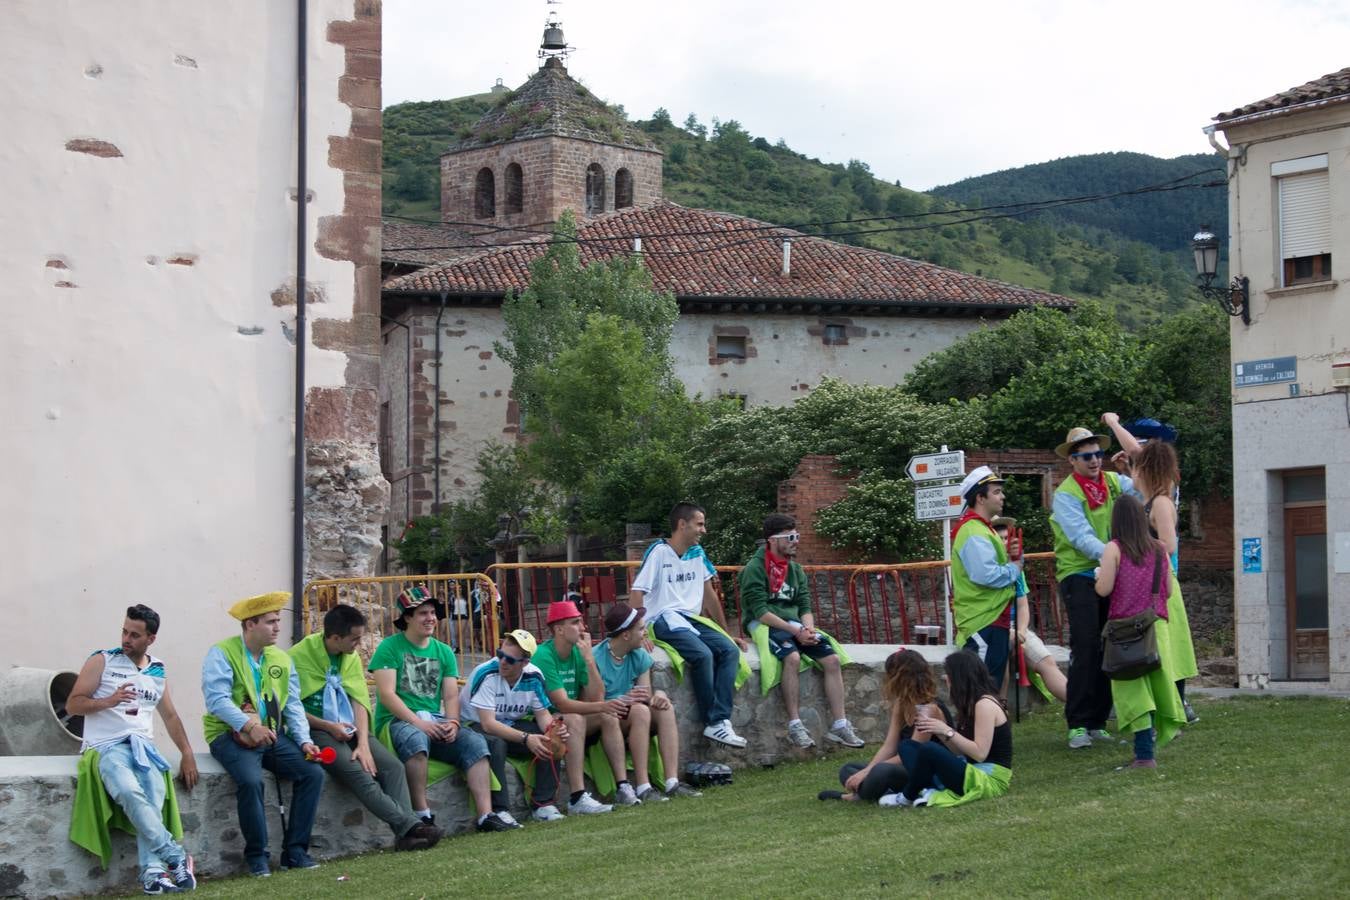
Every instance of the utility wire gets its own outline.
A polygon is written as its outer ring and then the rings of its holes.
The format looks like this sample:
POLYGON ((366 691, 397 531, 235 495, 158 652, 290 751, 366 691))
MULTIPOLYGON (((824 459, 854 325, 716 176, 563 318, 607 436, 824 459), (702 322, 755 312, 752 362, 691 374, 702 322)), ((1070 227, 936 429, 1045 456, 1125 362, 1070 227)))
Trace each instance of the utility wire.
MULTIPOLYGON (((687 250, 660 250, 643 248, 643 254, 674 256, 706 252, 768 239, 778 241, 782 235, 774 234, 766 237, 761 233, 879 222, 898 222, 937 217, 949 217, 944 221, 861 229, 815 235, 804 232, 803 236, 829 238, 920 231, 985 221, 1014 218, 1053 209, 1126 197, 1199 188, 1204 189, 1225 186, 1225 181, 1195 182, 1191 180, 1216 170, 1211 168, 1156 184, 1114 192, 946 210, 933 210, 917 213, 786 224, 766 224, 735 228, 734 234, 753 233, 747 239, 687 250)), ((634 237, 649 240, 682 237, 727 236, 727 229, 708 229, 639 233, 602 237, 563 237, 532 227, 488 226, 481 223, 435 222, 393 215, 387 217, 449 228, 466 227, 485 229, 491 232, 521 232, 550 239, 512 244, 462 244, 428 245, 384 248, 387 252, 422 250, 510 249, 514 247, 563 244, 592 245, 629 244, 634 237)))

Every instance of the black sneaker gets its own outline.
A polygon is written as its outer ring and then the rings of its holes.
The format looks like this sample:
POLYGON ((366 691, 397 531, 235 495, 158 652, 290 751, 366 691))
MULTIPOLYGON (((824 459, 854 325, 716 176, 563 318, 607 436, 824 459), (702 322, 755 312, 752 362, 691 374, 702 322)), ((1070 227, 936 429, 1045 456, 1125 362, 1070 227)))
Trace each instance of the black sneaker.
POLYGON ((194 890, 197 885, 194 873, 194 863, 193 858, 189 855, 184 857, 183 861, 177 865, 169 865, 168 874, 178 891, 183 892, 194 890))
POLYGON ((250 875, 254 877, 270 877, 271 873, 267 859, 261 859, 249 863, 250 875))
POLYGON ((476 829, 480 832, 498 832, 515 830, 523 827, 517 822, 507 822, 498 812, 493 812, 486 815, 481 821, 477 823, 476 829))
POLYGON ((435 824, 435 814, 428 814, 420 817, 422 822, 427 825, 434 826, 435 824))
POLYGON ((843 792, 836 790, 830 790, 821 790, 818 794, 818 799, 822 801, 835 800, 842 800, 843 796, 843 792))
POLYGON ((307 869, 315 869, 321 866, 304 851, 299 851, 286 858, 283 858, 281 869, 294 869, 298 870, 307 869))
POLYGON ((152 874, 142 885, 144 894, 152 896, 179 892, 178 888, 168 874, 161 872, 152 874))
POLYGON ((665 792, 667 797, 677 797, 694 798, 703 797, 702 792, 683 782, 678 782, 675 786, 665 792))

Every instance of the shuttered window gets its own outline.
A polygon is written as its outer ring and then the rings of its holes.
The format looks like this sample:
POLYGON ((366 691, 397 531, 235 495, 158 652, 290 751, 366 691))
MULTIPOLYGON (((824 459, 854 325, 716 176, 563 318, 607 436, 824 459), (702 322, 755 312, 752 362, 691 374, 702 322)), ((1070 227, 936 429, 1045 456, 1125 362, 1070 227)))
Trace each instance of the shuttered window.
POLYGON ((1324 280, 1331 277, 1331 224, 1329 193, 1329 172, 1324 169, 1286 175, 1278 179, 1280 252, 1283 263, 1283 283, 1287 286, 1309 281, 1324 280))

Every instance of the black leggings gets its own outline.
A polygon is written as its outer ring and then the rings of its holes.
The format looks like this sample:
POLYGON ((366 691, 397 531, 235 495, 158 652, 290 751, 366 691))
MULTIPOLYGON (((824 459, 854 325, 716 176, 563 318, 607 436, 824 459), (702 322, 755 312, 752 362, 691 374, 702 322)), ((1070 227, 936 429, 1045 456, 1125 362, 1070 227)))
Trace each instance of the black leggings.
POLYGON ((936 786, 936 779, 941 779, 942 787, 963 796, 966 762, 936 741, 918 742, 908 739, 901 742, 898 752, 909 773, 908 782, 903 791, 906 798, 912 801, 917 798, 921 790, 936 786))
MULTIPOLYGON (((908 779, 907 772, 904 766, 896 763, 878 763, 865 777, 856 793, 859 799, 868 802, 876 802, 885 794, 903 791, 908 779)), ((842 785, 852 776, 866 767, 867 763, 851 762, 840 768, 839 779, 842 785)))

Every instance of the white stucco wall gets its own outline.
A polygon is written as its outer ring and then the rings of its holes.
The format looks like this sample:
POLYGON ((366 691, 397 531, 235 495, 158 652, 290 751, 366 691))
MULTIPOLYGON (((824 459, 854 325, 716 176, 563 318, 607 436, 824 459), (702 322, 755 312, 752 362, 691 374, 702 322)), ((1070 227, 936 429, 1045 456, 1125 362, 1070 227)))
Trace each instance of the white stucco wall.
MULTIPOLYGON (((0 146, 0 192, 7 205, 0 232, 6 326, 0 330, 0 465, 5 473, 5 532, 0 597, 11 629, 6 664, 75 669, 92 648, 116 645, 125 605, 144 601, 164 616, 157 653, 165 658, 178 704, 200 742, 198 670, 207 646, 236 627, 224 610, 239 596, 290 587, 293 429, 294 307, 275 307, 270 295, 295 279, 295 5, 259 0, 229 4, 20 0, 9 5, 0 40, 11 82, 1 101, 9 136, 0 146), (106 159, 64 148, 79 137, 110 142, 122 155, 106 159)), ((343 211, 343 173, 328 167, 328 134, 346 134, 351 112, 336 96, 344 49, 324 40, 328 21, 352 18, 353 0, 318 0, 310 5, 309 239, 314 241, 319 217, 343 211)), ((352 310, 352 265, 309 253, 308 277, 324 298, 311 315, 348 318, 352 310)), ((309 349, 308 385, 342 385, 346 355, 309 349)))

